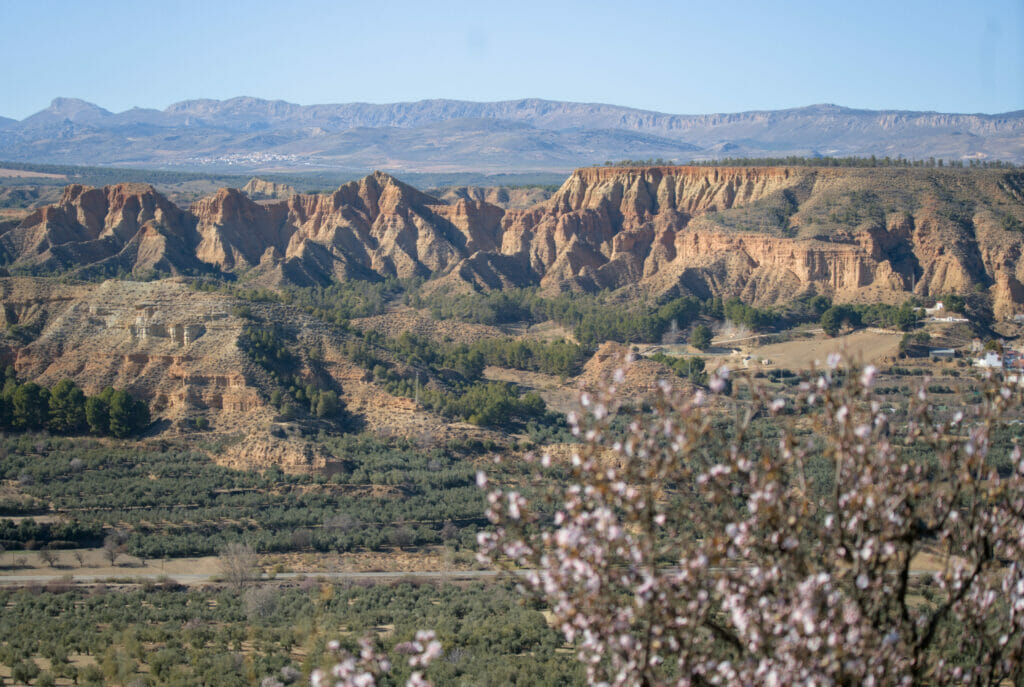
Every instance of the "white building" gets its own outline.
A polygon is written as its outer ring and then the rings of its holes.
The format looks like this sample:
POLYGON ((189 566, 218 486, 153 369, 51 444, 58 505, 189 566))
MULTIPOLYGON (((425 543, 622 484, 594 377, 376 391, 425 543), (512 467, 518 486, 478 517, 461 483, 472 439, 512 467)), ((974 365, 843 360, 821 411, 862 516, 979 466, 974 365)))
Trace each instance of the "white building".
POLYGON ((987 368, 1002 369, 1003 365, 1002 357, 997 353, 993 351, 990 351, 982 358, 975 359, 973 362, 974 366, 982 368, 987 368))

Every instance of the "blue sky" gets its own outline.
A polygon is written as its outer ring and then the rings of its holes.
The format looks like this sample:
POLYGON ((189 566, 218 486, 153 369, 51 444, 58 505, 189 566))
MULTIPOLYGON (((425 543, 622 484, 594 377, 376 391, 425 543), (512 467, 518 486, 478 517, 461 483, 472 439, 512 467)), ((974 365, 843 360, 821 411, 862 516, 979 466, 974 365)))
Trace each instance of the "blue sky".
POLYGON ((43 108, 56 96, 80 97, 117 112, 135 106, 162 108, 181 99, 246 95, 305 103, 384 102, 447 98, 488 101, 529 97, 616 104, 675 113, 702 113, 784 108, 826 102, 856 107, 993 113, 1024 109, 1024 0, 957 2, 939 0, 707 2, 532 2, 280 2, 109 1, 1 0, 0 5, 0 115, 22 118, 43 108))

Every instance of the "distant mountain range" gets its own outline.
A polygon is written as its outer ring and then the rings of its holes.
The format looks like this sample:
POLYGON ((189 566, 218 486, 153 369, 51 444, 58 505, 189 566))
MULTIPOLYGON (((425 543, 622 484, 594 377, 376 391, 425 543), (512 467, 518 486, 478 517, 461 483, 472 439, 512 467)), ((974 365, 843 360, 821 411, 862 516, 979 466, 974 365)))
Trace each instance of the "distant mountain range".
POLYGON ((227 100, 188 100, 162 110, 135 108, 116 114, 81 99, 57 98, 45 109, 20 121, 0 117, 0 159, 52 163, 252 171, 377 168, 408 172, 476 171, 481 172, 561 171, 611 160, 661 158, 682 162, 730 157, 851 156, 963 159, 998 159, 1024 163, 1024 111, 999 114, 949 114, 930 112, 856 110, 832 105, 729 114, 675 115, 616 106, 529 99, 488 103, 448 100, 433 100, 379 105, 362 103, 302 106, 287 102, 241 97, 227 100))

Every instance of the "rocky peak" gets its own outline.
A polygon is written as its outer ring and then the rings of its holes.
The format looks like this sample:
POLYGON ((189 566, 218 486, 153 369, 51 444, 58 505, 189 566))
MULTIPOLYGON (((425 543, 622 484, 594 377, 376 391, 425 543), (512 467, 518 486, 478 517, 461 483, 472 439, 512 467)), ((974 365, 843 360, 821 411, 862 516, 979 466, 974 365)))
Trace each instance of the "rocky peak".
POLYGON ((197 230, 201 238, 197 250, 197 257, 201 260, 224 269, 258 265, 268 246, 278 248, 286 239, 283 235, 283 224, 287 211, 287 204, 281 201, 270 203, 257 203, 239 189, 221 188, 214 194, 196 201, 191 207, 191 212, 196 219, 197 230))
POLYGON ((372 222, 380 213, 392 213, 401 209, 416 208, 423 208, 430 205, 438 205, 442 202, 400 181, 387 173, 376 171, 362 179, 344 184, 333 195, 337 207, 342 203, 359 205, 365 210, 372 222))
POLYGON ((239 189, 225 187, 219 189, 213 194, 200 199, 193 203, 189 210, 201 220, 206 220, 233 216, 241 212, 250 212, 257 206, 248 195, 239 189))
POLYGON ((97 188, 74 184, 66 187, 58 203, 40 209, 22 222, 21 227, 32 226, 40 222, 60 223, 81 226, 96 238, 115 233, 121 241, 126 240, 149 221, 176 231, 190 224, 186 214, 148 184, 126 183, 97 188))
POLYGON ((67 187, 57 203, 39 209, 2 237, 3 250, 18 264, 35 268, 59 270, 112 262, 127 270, 162 268, 174 272, 197 263, 193 251, 196 243, 193 218, 147 184, 120 184, 97 188, 74 184, 67 187))
POLYGON ((110 117, 112 113, 92 103, 76 98, 57 97, 53 99, 45 112, 51 115, 77 123, 92 123, 110 117))

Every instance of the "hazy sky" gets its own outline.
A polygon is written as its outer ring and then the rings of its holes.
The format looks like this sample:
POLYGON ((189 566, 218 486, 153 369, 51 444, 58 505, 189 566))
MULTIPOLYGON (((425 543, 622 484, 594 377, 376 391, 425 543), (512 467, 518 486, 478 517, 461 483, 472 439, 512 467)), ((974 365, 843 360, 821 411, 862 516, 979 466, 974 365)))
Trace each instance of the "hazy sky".
POLYGON ((307 104, 360 101, 395 102, 438 97, 485 101, 526 97, 610 103, 674 113, 701 113, 783 108, 826 102, 856 107, 993 113, 1024 109, 1024 0, 832 1, 566 2, 510 2, 262 1, 235 2, 152 0, 110 1, 0 0, 0 115, 22 118, 47 106, 54 96, 80 97, 117 112, 135 106, 162 108, 183 99, 248 95, 307 104))

